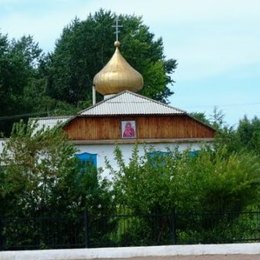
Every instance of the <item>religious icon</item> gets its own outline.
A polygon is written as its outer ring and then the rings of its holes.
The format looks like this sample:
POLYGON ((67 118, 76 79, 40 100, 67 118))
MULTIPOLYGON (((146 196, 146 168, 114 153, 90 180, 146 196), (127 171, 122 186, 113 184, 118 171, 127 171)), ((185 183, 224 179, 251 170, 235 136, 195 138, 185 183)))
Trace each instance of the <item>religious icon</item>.
POLYGON ((136 136, 136 125, 135 121, 123 121, 122 120, 121 125, 122 138, 135 138, 136 136))

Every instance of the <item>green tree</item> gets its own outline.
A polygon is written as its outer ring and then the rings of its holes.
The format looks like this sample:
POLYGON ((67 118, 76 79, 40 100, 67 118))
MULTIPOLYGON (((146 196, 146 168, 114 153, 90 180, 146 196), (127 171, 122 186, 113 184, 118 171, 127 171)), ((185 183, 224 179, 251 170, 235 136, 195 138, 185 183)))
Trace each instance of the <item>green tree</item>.
MULTIPOLYGON (((28 106, 28 102, 25 102, 25 97, 26 89, 38 79, 38 67, 43 57, 42 50, 38 46, 38 44, 34 42, 32 36, 24 36, 20 38, 22 39, 9 41, 6 35, 0 34, 0 100, 1 106, 0 117, 3 116, 7 117, 14 115, 28 113, 32 111, 32 106, 28 106)), ((12 126, 13 120, 0 120, 0 131, 9 132, 12 126)))
POLYGON ((259 189, 254 186, 259 177, 259 163, 256 157, 245 153, 235 153, 229 154, 226 147, 221 147, 217 150, 212 150, 206 147, 201 149, 196 156, 189 150, 182 153, 176 151, 169 151, 166 155, 160 154, 150 157, 152 153, 147 150, 144 156, 138 156, 138 147, 135 147, 128 166, 124 163, 121 151, 117 147, 116 152, 116 161, 118 162, 119 170, 109 169, 113 170, 115 190, 119 196, 120 203, 124 202, 130 207, 138 212, 153 212, 157 210, 160 212, 169 212, 174 208, 178 210, 189 210, 224 211, 241 210, 258 198, 254 194, 259 189), (229 200, 229 196, 234 199, 229 200), (208 195, 212 192, 212 196, 208 195))
POLYGON ((6 141, 3 151, 0 155, 0 165, 2 166, 0 172, 0 201, 1 205, 0 212, 1 218, 6 218, 4 232, 6 238, 5 247, 11 249, 13 245, 24 247, 31 244, 40 243, 36 246, 48 247, 52 246, 53 236, 57 239, 56 243, 69 244, 73 237, 71 234, 71 226, 77 231, 78 239, 83 243, 85 235, 83 213, 86 212, 91 216, 90 225, 95 222, 95 227, 90 235, 89 243, 94 246, 110 239, 106 235, 114 226, 113 221, 110 221, 109 215, 113 210, 114 206, 108 181, 100 179, 97 169, 87 168, 83 168, 74 155, 76 151, 74 146, 68 142, 64 134, 59 128, 45 129, 38 129, 36 124, 32 122, 27 125, 22 122, 15 124, 10 138, 6 141), (53 217, 52 221, 48 225, 42 224, 40 226, 38 221, 50 218, 53 217))
MULTIPOLYGON (((130 212, 140 217, 139 222, 135 223, 140 228, 133 233, 129 229, 127 235, 137 241, 144 241, 146 235, 146 244, 154 235, 154 230, 158 229, 157 239, 163 239, 162 235, 171 224, 168 215, 175 211, 180 214, 184 214, 178 219, 178 227, 182 232, 179 233, 179 239, 186 234, 200 235, 200 241, 203 242, 210 240, 225 239, 223 234, 217 233, 222 231, 225 227, 219 228, 224 223, 230 226, 233 221, 239 217, 240 212, 244 210, 250 205, 254 205, 259 204, 259 178, 260 168, 259 161, 254 155, 245 153, 231 153, 223 146, 216 150, 206 147, 201 149, 196 156, 189 149, 181 154, 178 150, 170 151, 166 154, 156 153, 151 157, 150 151, 147 151, 143 157, 138 156, 138 147, 135 147, 129 165, 125 164, 120 149, 115 150, 115 157, 118 164, 118 170, 113 169, 108 165, 114 176, 114 187, 118 204, 126 205, 130 212), (201 212, 212 213, 196 219, 191 218, 192 214, 201 212), (229 218, 227 223, 226 215, 217 215, 221 212, 235 212, 229 218), (154 218, 141 217, 148 215, 160 215, 160 219, 156 222, 154 218), (140 235, 138 237, 135 232, 140 235)), ((228 235, 226 239, 232 239, 228 235)), ((169 235, 163 238, 168 239, 169 235)))
POLYGON ((237 133, 239 141, 241 145, 241 146, 250 151, 253 151, 259 155, 260 155, 260 119, 255 116, 252 120, 249 120, 246 116, 238 122, 240 123, 239 124, 237 129, 237 133))
POLYGON ((243 151, 255 154, 259 157, 260 145, 260 120, 256 116, 250 120, 246 116, 239 121, 237 128, 231 127, 226 126, 219 129, 216 141, 216 146, 221 146, 225 144, 227 148, 230 152, 236 152, 243 151))
POLYGON ((0 35, 1 39, 1 50, 0 69, 1 103, 3 106, 1 110, 1 115, 8 115, 19 112, 19 110, 21 114, 21 109, 24 110, 23 98, 24 90, 27 86, 31 79, 36 77, 37 72, 37 68, 40 62, 42 53, 41 49, 39 49, 38 44, 34 42, 31 36, 26 37, 24 36, 19 40, 13 40, 10 42, 8 41, 7 36, 0 35))
MULTIPOLYGON (((81 101, 91 101, 91 93, 92 81, 96 73, 101 70, 111 57, 114 51, 113 43, 115 38, 112 26, 115 21, 116 14, 101 9, 93 15, 91 13, 86 20, 81 21, 76 17, 71 24, 64 28, 61 36, 58 40, 54 51, 50 58, 51 62, 48 71, 48 94, 53 98, 65 101, 76 106, 81 101)), ((148 27, 143 24, 141 17, 124 15, 120 15, 119 18, 123 26, 121 30, 120 37, 122 45, 121 51, 131 65, 143 74, 145 85, 142 94, 164 102, 166 102, 168 97, 172 93, 169 88, 169 84, 173 82, 171 74, 176 67, 176 61, 171 59, 167 60, 163 53, 163 46, 162 39, 154 40, 154 34, 150 33, 148 27)))
POLYGON ((68 144, 65 137, 58 128, 37 130, 37 125, 33 123, 26 124, 22 122, 14 124, 13 130, 10 137, 4 144, 3 152, 0 155, 0 159, 1 165, 4 165, 2 173, 3 175, 1 189, 2 198, 5 202, 6 214, 30 214, 35 211, 47 210, 48 205, 52 190, 57 184, 60 178, 68 172, 72 171, 75 167, 75 160, 73 156, 75 149, 72 145, 68 144))
POLYGON ((191 115, 191 116, 200 121, 208 125, 209 125, 211 124, 209 119, 206 117, 205 113, 199 112, 193 112, 189 114, 191 115))
POLYGON ((4 132, 7 137, 10 134, 13 123, 21 119, 28 120, 28 117, 34 116, 67 114, 75 114, 77 110, 76 108, 64 102, 49 97, 46 93, 47 78, 46 74, 49 61, 49 56, 45 55, 31 36, 24 36, 17 40, 9 40, 7 36, 0 34, 0 101, 1 105, 0 118, 0 132, 4 132))

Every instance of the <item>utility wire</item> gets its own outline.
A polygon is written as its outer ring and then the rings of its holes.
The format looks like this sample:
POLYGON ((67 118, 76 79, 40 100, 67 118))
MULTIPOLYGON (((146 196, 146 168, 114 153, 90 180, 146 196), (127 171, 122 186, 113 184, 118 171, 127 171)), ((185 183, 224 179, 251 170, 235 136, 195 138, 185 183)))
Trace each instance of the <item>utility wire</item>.
POLYGON ((38 113, 34 112, 36 113, 29 113, 21 114, 6 116, 0 116, 0 120, 4 121, 5 120, 15 119, 25 117, 35 116, 46 115, 49 113, 45 112, 36 112, 38 113))
POLYGON ((228 104, 216 105, 218 104, 208 105, 198 105, 190 106, 190 108, 194 108, 207 107, 217 107, 219 108, 224 107, 228 107, 243 106, 259 105, 260 105, 260 102, 255 102, 257 103, 240 103, 228 104))
MULTIPOLYGON (((20 118, 25 117, 38 116, 47 115, 52 111, 47 111, 49 112, 39 112, 29 113, 19 114, 7 116, 0 116, 0 120, 2 121, 7 120, 20 118)), ((188 108, 192 108, 209 107, 219 107, 217 108, 232 106, 230 107, 237 106, 243 106, 256 105, 260 105, 260 102, 256 102, 256 103, 240 103, 217 105, 199 105, 191 106, 188 108)))

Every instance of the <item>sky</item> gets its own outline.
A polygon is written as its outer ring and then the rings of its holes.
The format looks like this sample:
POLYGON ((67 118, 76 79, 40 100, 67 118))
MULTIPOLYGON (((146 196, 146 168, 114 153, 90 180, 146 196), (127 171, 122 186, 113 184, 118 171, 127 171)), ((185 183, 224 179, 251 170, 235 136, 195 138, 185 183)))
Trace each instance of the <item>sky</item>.
POLYGON ((155 34, 155 39, 162 37, 164 46, 164 51, 166 58, 172 58, 177 60, 178 66, 175 72, 172 76, 176 83, 170 88, 175 92, 169 99, 171 105, 189 112, 204 112, 207 117, 211 117, 215 108, 225 115, 224 119, 227 125, 235 127, 245 114, 250 120, 255 116, 260 117, 260 0, 143 0, 43 0, 0 0, 0 33, 7 34, 9 38, 19 38, 24 35, 32 35, 34 39, 45 52, 50 52, 54 50, 56 40, 60 37, 63 28, 71 22, 76 16, 82 20, 86 19, 88 15, 97 11, 101 8, 120 14, 124 14, 142 16, 144 24, 150 27, 150 32, 155 34))

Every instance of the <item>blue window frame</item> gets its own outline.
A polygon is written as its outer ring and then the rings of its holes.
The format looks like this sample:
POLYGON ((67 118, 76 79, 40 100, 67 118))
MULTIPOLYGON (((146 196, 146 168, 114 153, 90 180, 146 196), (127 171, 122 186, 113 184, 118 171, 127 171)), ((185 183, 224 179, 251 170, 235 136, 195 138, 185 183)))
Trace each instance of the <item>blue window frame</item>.
POLYGON ((164 166, 165 164, 164 159, 168 157, 169 155, 170 157, 170 152, 156 151, 152 151, 154 152, 150 152, 146 155, 148 155, 148 160, 151 161, 153 166, 164 166))
POLYGON ((97 169, 97 154, 95 154, 84 152, 85 153, 75 154, 75 155, 80 161, 84 167, 90 166, 92 167, 96 167, 97 169))
POLYGON ((195 157, 199 155, 199 150, 192 150, 194 151, 190 151, 189 154, 190 157, 195 157))
POLYGON ((152 151, 154 152, 149 152, 148 155, 149 159, 158 158, 165 158, 165 157, 170 155, 170 152, 156 151, 152 151))

